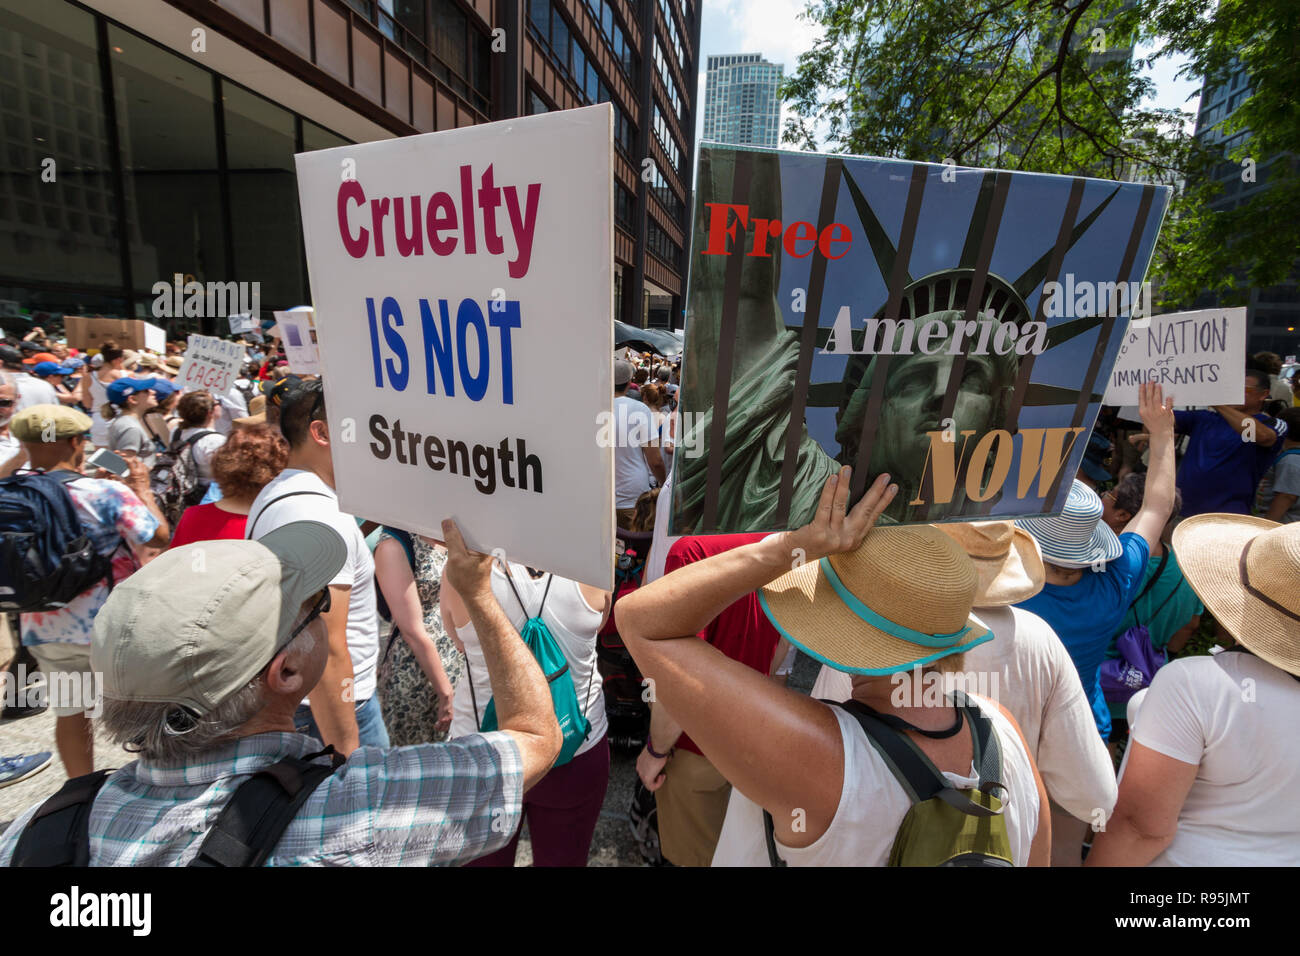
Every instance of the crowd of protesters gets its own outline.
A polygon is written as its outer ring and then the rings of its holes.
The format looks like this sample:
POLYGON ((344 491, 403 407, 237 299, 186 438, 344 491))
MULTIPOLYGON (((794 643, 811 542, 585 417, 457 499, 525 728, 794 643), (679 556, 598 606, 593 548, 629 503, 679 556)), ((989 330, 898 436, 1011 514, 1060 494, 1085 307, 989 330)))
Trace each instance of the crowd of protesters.
MULTIPOLYGON (((621 575, 616 593, 471 551, 450 519, 437 540, 341 511, 336 493, 330 412, 320 378, 293 374, 276 345, 253 344, 240 375, 224 393, 178 388, 184 342, 160 356, 107 343, 85 354, 39 331, 0 346, 0 479, 57 474, 87 533, 114 540, 110 573, 60 608, 0 617, 7 646, 46 677, 99 675, 102 733, 137 759, 94 785, 83 861, 95 865, 241 865, 247 847, 212 826, 223 805, 269 767, 318 772, 257 860, 268 865, 513 865, 525 821, 536 865, 585 866, 611 775, 611 721, 600 649, 608 634, 628 653, 647 692, 632 823, 646 860, 681 865, 1259 865, 1300 863, 1300 744, 1291 729, 1300 709, 1300 408, 1277 355, 1253 357, 1240 404, 1180 412, 1158 386, 1144 385, 1135 419, 1103 409, 1062 514, 1006 521, 877 527, 898 486, 884 474, 849 508, 850 468, 829 478, 812 522, 783 533, 671 537, 672 462, 682 433, 680 359, 622 349, 613 355, 614 499, 621 575), (789 684, 799 653, 821 666, 810 694, 789 684), (560 658, 542 661, 529 638, 544 632, 560 658), (159 480, 187 476, 179 505, 159 480), (574 699, 561 714, 559 679, 574 699)), ((91 717, 66 701, 53 703, 57 753, 69 777, 86 780, 96 764, 91 717)), ((59 852, 39 803, 0 834, 0 864, 40 865, 59 852)), ((51 754, 0 754, 0 786, 20 782, 49 765, 51 754)))

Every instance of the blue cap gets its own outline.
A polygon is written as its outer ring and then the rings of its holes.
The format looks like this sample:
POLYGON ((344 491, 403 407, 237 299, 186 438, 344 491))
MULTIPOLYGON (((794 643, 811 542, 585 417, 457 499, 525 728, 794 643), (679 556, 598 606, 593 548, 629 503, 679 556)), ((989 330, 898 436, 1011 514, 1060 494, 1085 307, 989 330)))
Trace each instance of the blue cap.
POLYGON ((180 391, 180 388, 170 381, 163 378, 155 379, 155 385, 152 390, 160 401, 166 398, 175 392, 180 391))
POLYGON ((75 370, 84 367, 86 363, 85 360, 79 357, 71 357, 65 360, 64 365, 71 370, 75 370))
POLYGON ((67 367, 58 363, 48 361, 44 361, 36 364, 32 370, 33 374, 40 377, 46 377, 52 375, 64 375, 71 371, 67 367))
POLYGON ((141 379, 125 377, 118 379, 108 386, 106 390, 108 401, 115 405, 123 405, 131 395, 144 391, 155 389, 160 380, 155 378, 141 379))

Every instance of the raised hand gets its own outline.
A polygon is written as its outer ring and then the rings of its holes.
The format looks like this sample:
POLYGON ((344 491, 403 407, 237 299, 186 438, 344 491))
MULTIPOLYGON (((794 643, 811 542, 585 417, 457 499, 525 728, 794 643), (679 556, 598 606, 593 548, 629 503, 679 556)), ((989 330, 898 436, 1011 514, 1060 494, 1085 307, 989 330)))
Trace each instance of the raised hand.
POLYGON ((886 474, 879 475, 851 511, 847 507, 850 490, 852 468, 845 466, 837 473, 826 480, 814 518, 807 525, 791 533, 789 544, 792 549, 799 548, 810 562, 832 554, 854 550, 860 545, 897 493, 899 486, 890 483, 890 476, 886 474))
POLYGON ((1139 395, 1139 414, 1144 425, 1150 434, 1173 434, 1175 426, 1172 395, 1166 397, 1161 386, 1156 383, 1148 382, 1140 384, 1139 395))
POLYGON ((448 553, 448 559, 443 572, 446 579, 460 596, 465 600, 491 593, 490 579, 493 557, 469 550, 454 519, 443 519, 442 524, 445 545, 448 553))

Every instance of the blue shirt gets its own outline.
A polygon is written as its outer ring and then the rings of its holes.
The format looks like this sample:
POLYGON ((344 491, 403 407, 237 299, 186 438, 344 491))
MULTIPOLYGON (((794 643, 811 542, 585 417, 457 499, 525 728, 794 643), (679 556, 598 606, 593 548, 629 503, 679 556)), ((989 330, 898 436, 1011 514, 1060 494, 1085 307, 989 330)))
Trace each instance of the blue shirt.
POLYGON ((1149 548, 1144 538, 1132 533, 1123 533, 1119 539, 1123 549, 1122 554, 1098 572, 1085 568, 1081 579, 1071 586, 1046 584, 1038 594, 1017 606, 1040 616, 1055 630, 1068 652, 1079 674, 1085 693, 1090 699, 1098 729, 1104 739, 1108 739, 1111 727, 1110 712, 1100 686, 1099 671, 1113 636, 1142 584, 1149 556, 1149 548))
POLYGON ((1175 411, 1176 430, 1191 436, 1188 449, 1179 467, 1177 483, 1183 498, 1182 517, 1208 513, 1250 514, 1258 483, 1282 449, 1282 438, 1286 433, 1286 424, 1262 413, 1252 418, 1276 432, 1279 439, 1269 448, 1255 442, 1243 441, 1242 435, 1217 412, 1211 410, 1175 411))

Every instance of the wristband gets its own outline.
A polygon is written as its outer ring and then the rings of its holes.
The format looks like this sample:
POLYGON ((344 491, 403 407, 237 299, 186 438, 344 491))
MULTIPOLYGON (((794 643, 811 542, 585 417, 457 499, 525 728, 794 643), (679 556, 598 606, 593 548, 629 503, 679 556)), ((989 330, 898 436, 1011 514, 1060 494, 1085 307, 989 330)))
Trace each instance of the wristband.
POLYGON ((651 736, 647 733, 647 737, 645 747, 648 753, 655 759, 666 759, 671 751, 671 747, 669 748, 669 752, 659 753, 653 749, 651 736))

